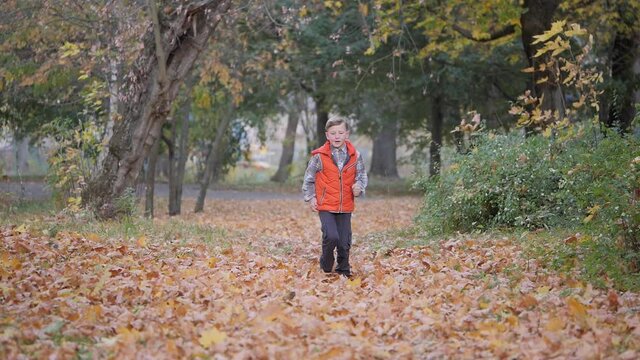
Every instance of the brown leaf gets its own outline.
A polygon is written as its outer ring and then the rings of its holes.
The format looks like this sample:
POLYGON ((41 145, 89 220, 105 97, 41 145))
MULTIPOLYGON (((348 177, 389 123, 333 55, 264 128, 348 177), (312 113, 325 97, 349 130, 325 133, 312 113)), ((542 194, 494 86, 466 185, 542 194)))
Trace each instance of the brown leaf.
POLYGON ((610 289, 607 297, 608 301, 609 309, 615 312, 618 311, 619 303, 617 292, 611 289, 610 289))
POLYGON ((519 302, 518 307, 528 309, 528 308, 532 308, 538 305, 538 302, 536 298, 531 295, 526 294, 522 297, 519 302))

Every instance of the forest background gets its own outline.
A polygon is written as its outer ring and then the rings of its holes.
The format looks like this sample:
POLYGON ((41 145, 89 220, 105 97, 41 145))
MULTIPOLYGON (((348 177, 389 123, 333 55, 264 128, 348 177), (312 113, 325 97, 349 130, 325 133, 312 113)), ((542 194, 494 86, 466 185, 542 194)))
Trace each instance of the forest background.
MULTIPOLYGON (((254 216, 283 206, 292 208, 309 151, 325 142, 324 125, 335 113, 349 117, 353 140, 366 156, 371 185, 363 204, 377 210, 366 220, 378 232, 358 234, 376 254, 420 256, 429 272, 443 274, 442 268, 462 273, 471 260, 444 259, 430 253, 481 247, 471 282, 504 276, 508 284, 521 284, 509 317, 504 306, 473 329, 484 341, 478 350, 465 332, 463 349, 483 353, 578 357, 586 332, 597 338, 606 327, 599 354, 631 357, 638 352, 637 297, 640 281, 640 2, 632 0, 590 1, 577 0, 411 1, 221 0, 141 1, 7 0, 0 4, 0 114, 3 187, 0 194, 3 215, 2 298, 8 316, 3 319, 3 346, 18 354, 24 344, 36 354, 67 350, 105 355, 154 332, 131 321, 119 328, 99 327, 114 320, 99 299, 107 278, 86 297, 91 305, 72 314, 58 312, 48 324, 15 325, 15 319, 25 314, 15 290, 24 284, 25 269, 41 269, 51 262, 39 239, 72 252, 74 241, 102 243, 126 257, 129 245, 147 249, 153 244, 168 254, 177 237, 185 247, 207 244, 211 269, 229 264, 212 259, 229 252, 237 233, 224 233, 232 226, 246 228, 252 219, 237 224, 221 213, 239 208, 254 216), (550 334, 534 335, 535 351, 511 346, 518 328, 536 319, 522 317, 522 309, 543 311, 561 302, 566 312, 544 320, 550 334), (258 203, 258 210, 211 200, 212 190, 252 190, 248 198, 280 193, 280 203, 258 203), (602 327, 595 313, 603 307, 626 320, 602 327), (79 342, 65 331, 79 319, 92 325, 79 342), (48 184, 43 198, 28 198, 33 181, 48 184), (522 251, 521 263, 512 263, 504 251, 511 245, 522 251), (543 283, 558 274, 563 280, 553 286, 543 283), (540 281, 538 266, 554 274, 540 281), (558 331, 571 329, 570 336, 558 340, 558 331), (395 222, 384 206, 402 215, 395 222), (487 255, 485 246, 501 256, 487 255), (559 346, 571 337, 571 346, 559 346)), ((234 324, 209 326, 205 332, 188 328, 170 353, 192 356, 208 351, 239 355, 247 347, 240 342, 223 345, 234 324)), ((354 290, 403 283, 396 273, 381 276, 380 261, 371 260, 370 271, 346 283, 354 290)), ((274 239, 257 236, 243 251, 256 251, 272 260, 310 250, 295 242, 277 249, 262 242, 274 239)), ((419 354, 422 349, 412 326, 404 346, 385 338, 366 354, 419 354)), ((254 306, 294 334, 296 327, 282 308, 259 303, 228 311, 254 319, 248 309, 254 306)), ((281 239, 297 239, 294 216, 275 220, 281 239)), ((353 319, 350 324, 333 322, 334 330, 356 331, 362 323, 353 319)), ((475 305, 484 310, 494 303, 485 282, 486 298, 475 305)), ((320 338, 299 355, 322 354, 315 346, 327 339, 320 338)), ((446 342, 441 354, 455 356, 460 349, 446 342)), ((435 335, 471 330, 462 325, 435 335)), ((428 317, 445 310, 430 303, 428 317)), ((215 281, 235 281, 221 271, 215 281)), ((267 346, 262 354, 279 354, 267 346)), ((111 267, 111 278, 122 275, 111 267)), ((391 327, 380 325, 386 335, 391 327)))

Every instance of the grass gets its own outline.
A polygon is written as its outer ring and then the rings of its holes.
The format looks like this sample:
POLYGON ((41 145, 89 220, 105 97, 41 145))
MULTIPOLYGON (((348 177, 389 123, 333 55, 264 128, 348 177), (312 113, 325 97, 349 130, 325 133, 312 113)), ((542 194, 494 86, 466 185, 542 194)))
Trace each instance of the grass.
POLYGON ((0 226, 24 226, 31 232, 53 237, 60 232, 73 232, 85 235, 93 234, 105 239, 121 239, 127 241, 135 241, 144 236, 149 243, 173 243, 179 245, 189 243, 202 243, 210 247, 226 248, 231 245, 228 232, 224 229, 194 223, 177 219, 171 219, 162 221, 136 216, 125 217, 118 220, 98 221, 87 214, 70 214, 58 213, 52 201, 32 201, 12 204, 0 209, 0 226))

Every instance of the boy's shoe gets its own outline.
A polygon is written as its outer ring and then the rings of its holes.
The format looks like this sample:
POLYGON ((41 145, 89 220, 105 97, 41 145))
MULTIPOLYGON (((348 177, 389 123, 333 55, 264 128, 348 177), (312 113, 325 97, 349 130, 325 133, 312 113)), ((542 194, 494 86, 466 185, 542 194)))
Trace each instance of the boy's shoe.
POLYGON ((336 271, 336 273, 350 279, 354 276, 349 272, 342 272, 336 271))
POLYGON ((320 268, 322 269, 324 273, 329 274, 333 272, 330 270, 328 271, 324 269, 323 264, 323 262, 322 255, 319 259, 320 268))

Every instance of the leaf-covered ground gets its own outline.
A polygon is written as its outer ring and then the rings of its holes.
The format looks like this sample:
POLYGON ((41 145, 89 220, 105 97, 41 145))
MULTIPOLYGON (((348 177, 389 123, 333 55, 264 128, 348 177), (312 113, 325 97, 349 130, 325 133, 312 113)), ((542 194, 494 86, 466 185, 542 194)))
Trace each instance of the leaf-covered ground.
MULTIPOLYGON (((509 238, 460 237, 425 246, 410 245, 418 242, 401 229, 409 227, 421 200, 412 197, 364 200, 353 218, 354 242, 351 259, 355 277, 351 279, 322 273, 318 265, 320 246, 318 217, 296 200, 213 201, 203 214, 181 216, 184 224, 210 225, 214 241, 204 242, 178 236, 167 240, 151 234, 129 239, 105 239, 93 233, 82 234, 61 232, 51 239, 18 224, 0 230, 0 352, 3 358, 191 358, 250 359, 261 358, 296 359, 497 358, 610 358, 633 359, 640 355, 640 297, 635 293, 620 293, 610 289, 599 290, 570 277, 545 270, 534 261, 525 259, 519 246, 509 238)), ((160 217, 157 227, 170 220, 160 217)))

